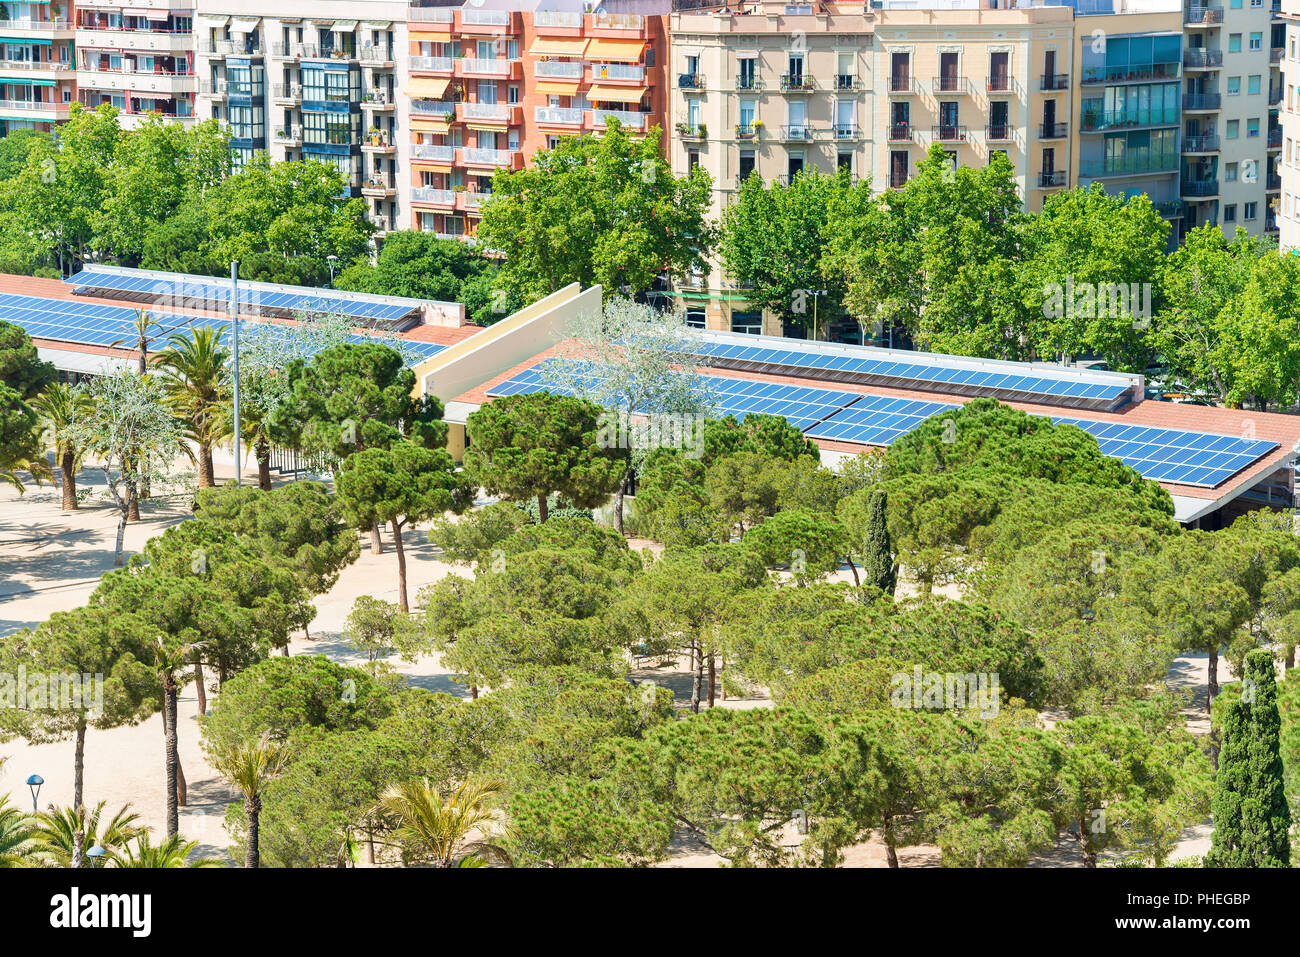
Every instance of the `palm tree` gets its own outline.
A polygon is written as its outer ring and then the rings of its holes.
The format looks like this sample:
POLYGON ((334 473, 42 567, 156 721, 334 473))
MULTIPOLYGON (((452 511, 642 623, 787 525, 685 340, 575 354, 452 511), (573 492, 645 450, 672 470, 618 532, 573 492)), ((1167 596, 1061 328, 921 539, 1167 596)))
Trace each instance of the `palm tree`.
POLYGON ((33 450, 16 457, 5 467, 0 469, 0 479, 11 485, 21 494, 25 492, 25 486, 19 476, 19 472, 28 472, 40 486, 42 479, 52 479, 52 472, 44 455, 33 450))
POLYGON ((212 448, 229 430, 224 412, 226 385, 226 368, 229 352, 221 346, 217 328, 196 328, 191 324, 189 334, 173 333, 168 338, 169 347, 154 356, 153 361, 160 372, 174 409, 186 423, 189 436, 199 447, 199 465, 198 486, 203 489, 214 485, 212 448))
POLYGON ((181 775, 178 752, 177 723, 177 702, 179 690, 183 680, 181 673, 185 665, 201 647, 202 643, 174 646, 168 644, 160 635, 156 640, 154 652, 154 666, 162 681, 164 696, 163 719, 165 738, 165 752, 167 836, 172 837, 178 833, 178 781, 181 775))
POLYGON ((119 339, 109 344, 109 348, 128 348, 126 343, 130 343, 129 348, 133 348, 138 352, 138 372, 142 375, 147 373, 148 353, 148 346, 151 339, 153 330, 162 331, 162 327, 151 314, 140 308, 135 311, 135 318, 131 324, 134 335, 131 339, 119 339))
POLYGON ((9 795, 2 795, 0 799, 0 868, 13 867, 36 866, 35 856, 36 845, 33 839, 33 824, 30 816, 9 803, 9 795))
POLYGON ((500 846, 480 840, 468 840, 473 833, 483 836, 485 831, 499 823, 499 813, 487 806, 502 790, 501 782, 467 780, 445 799, 427 777, 389 786, 382 794, 374 810, 375 815, 395 821, 394 836, 401 847, 404 860, 427 861, 432 867, 441 868, 482 866, 489 861, 509 863, 509 857, 500 846))
POLYGON ((259 818, 262 807, 262 792, 269 780, 280 773, 288 762, 289 752, 282 744, 271 740, 267 732, 257 742, 240 744, 215 757, 213 764, 217 771, 243 792, 248 822, 248 839, 245 862, 245 868, 258 868, 260 864, 259 835, 259 818))
POLYGON ((89 412, 93 402, 85 391, 65 383, 55 383, 33 399, 31 405, 44 419, 57 462, 61 472, 62 510, 78 510, 75 477, 81 466, 82 450, 78 449, 68 433, 74 421, 89 412))
POLYGON ((65 868, 82 866, 82 848, 98 844, 106 848, 123 845, 144 831, 137 814, 129 810, 129 805, 125 805, 99 829, 106 802, 101 800, 94 808, 52 808, 35 816, 32 836, 38 858, 48 865, 65 868))
POLYGON ((107 858, 117 868, 196 868, 225 866, 221 860, 212 858, 189 859, 200 844, 185 839, 179 835, 170 835, 157 845, 151 844, 147 829, 135 837, 135 847, 128 845, 120 852, 111 850, 107 858))

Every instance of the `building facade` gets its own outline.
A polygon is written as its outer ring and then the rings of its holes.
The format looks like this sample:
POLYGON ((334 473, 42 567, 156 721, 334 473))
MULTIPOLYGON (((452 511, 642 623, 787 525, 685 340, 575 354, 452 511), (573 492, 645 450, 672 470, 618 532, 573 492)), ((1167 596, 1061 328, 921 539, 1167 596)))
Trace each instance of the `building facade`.
POLYGON ((1283 73, 1279 88, 1282 149, 1279 154, 1279 168, 1280 188, 1276 213, 1279 226, 1279 245, 1285 252, 1300 249, 1300 0, 1282 0, 1281 8, 1284 48, 1284 55, 1280 65, 1283 73))
POLYGON ((195 115, 195 55, 193 29, 194 0, 140 0, 138 5, 127 7, 119 0, 83 0, 75 6, 76 99, 89 109, 108 103, 119 110, 121 124, 128 129, 138 125, 150 113, 159 114, 169 121, 191 122, 195 115))
POLYGON ((73 58, 74 22, 69 3, 43 2, 0 2, 0 136, 19 129, 50 130, 59 122, 67 119, 70 105, 76 95, 76 79, 73 58))

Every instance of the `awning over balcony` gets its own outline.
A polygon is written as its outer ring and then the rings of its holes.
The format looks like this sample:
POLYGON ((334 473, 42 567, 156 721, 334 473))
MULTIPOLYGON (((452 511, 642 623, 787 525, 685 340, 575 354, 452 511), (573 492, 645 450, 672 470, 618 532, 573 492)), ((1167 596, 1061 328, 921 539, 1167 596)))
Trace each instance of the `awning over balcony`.
POLYGON ((0 43, 7 43, 27 45, 52 45, 52 39, 42 38, 12 37, 0 36, 0 43))
POLYGON ((365 21, 361 23, 362 28, 367 30, 384 31, 388 30, 392 25, 391 21, 365 21))
POLYGON ((441 43, 447 43, 451 42, 451 35, 449 31, 438 31, 410 29, 408 35, 410 40, 416 42, 441 43))
POLYGON ((571 39, 537 38, 526 51, 532 56, 549 56, 572 57, 584 56, 591 40, 585 39, 571 39))
POLYGON ((256 31, 260 23, 260 18, 252 17, 234 17, 230 25, 231 33, 240 33, 247 34, 256 31))
POLYGON ((342 20, 333 22, 331 28, 331 32, 338 33, 351 33, 357 28, 357 20, 342 20))
POLYGON ((408 97, 416 98, 441 99, 450 82, 450 78, 424 77, 412 77, 406 82, 405 92, 408 97))
POLYGON ((546 81, 537 83, 536 89, 539 94, 551 95, 572 96, 577 94, 580 86, 578 81, 567 82, 553 81, 546 81))
POLYGON ((145 12, 145 17, 152 21, 163 21, 167 20, 171 12, 165 9, 160 10, 156 9, 150 9, 145 12))
POLYGON ((0 76, 0 84, 20 85, 50 87, 55 86, 55 81, 49 80, 37 79, 0 76))
POLYGON ((633 62, 641 62, 647 43, 640 40, 595 38, 591 40, 586 52, 587 58, 594 61, 633 62))
POLYGON ((610 101, 628 103, 639 103, 644 95, 644 90, 636 88, 615 87, 598 85, 592 85, 587 94, 588 100, 593 102, 602 101, 610 101))
POLYGON ((411 131, 435 134, 446 134, 448 131, 448 121, 444 118, 434 118, 411 119, 410 124, 411 131))
POLYGON ((230 16, 216 16, 204 15, 199 18, 201 26, 217 29, 226 27, 230 22, 230 16))

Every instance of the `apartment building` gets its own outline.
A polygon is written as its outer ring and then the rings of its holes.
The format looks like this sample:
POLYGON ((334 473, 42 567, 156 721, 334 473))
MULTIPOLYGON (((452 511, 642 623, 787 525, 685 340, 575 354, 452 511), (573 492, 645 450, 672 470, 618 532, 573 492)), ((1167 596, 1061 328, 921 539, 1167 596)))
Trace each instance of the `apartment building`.
POLYGON ((1300 0, 1282 0, 1281 8, 1284 48, 1284 55, 1280 66, 1283 74, 1279 85, 1280 99, 1280 125, 1282 140, 1282 149, 1279 155, 1279 169, 1280 189, 1276 212, 1279 229, 1279 247, 1286 252, 1300 250, 1300 0))
POLYGON ((66 120, 76 89, 73 55, 74 30, 69 5, 63 2, 9 2, 0 3, 0 136, 18 129, 50 130, 59 121, 66 120))
POLYGON ((191 122, 195 114, 194 0, 137 0, 137 5, 126 7, 121 0, 83 0, 75 6, 76 99, 91 110, 107 102, 119 110, 121 124, 128 129, 139 125, 147 114, 158 113, 170 121, 191 122))
POLYGON ((627 11, 585 10, 582 3, 547 0, 533 9, 518 9, 519 5, 415 6, 408 11, 409 77, 404 90, 411 114, 410 137, 412 228, 454 237, 473 235, 496 169, 519 169, 536 151, 556 146, 562 137, 604 131, 612 118, 638 135, 665 125, 667 41, 665 16, 635 12, 642 4, 627 4, 627 11))

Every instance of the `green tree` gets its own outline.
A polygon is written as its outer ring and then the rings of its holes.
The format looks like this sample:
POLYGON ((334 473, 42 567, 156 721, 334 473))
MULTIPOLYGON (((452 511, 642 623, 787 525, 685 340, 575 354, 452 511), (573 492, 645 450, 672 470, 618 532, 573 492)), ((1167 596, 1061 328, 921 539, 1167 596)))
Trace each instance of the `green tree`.
POLYGON ((48 387, 30 403, 32 408, 41 416, 49 443, 52 445, 56 462, 59 466, 63 510, 77 510, 79 506, 77 501, 76 476, 81 467, 83 453, 71 435, 77 421, 91 414, 92 404, 86 392, 66 383, 58 383, 48 387))
POLYGON ((473 503, 474 490, 463 476, 458 474, 450 454, 444 450, 431 450, 407 441, 399 441, 386 448, 369 448, 349 456, 337 477, 339 504, 350 522, 360 526, 388 523, 392 528, 398 564, 398 586, 399 604, 403 612, 409 612, 403 533, 405 527, 449 512, 462 513, 473 503))
POLYGON ((261 738, 215 756, 213 764, 219 773, 238 788, 244 797, 244 808, 248 821, 245 862, 245 868, 258 868, 260 864, 259 843, 259 821, 264 791, 271 779, 282 772, 289 759, 289 755, 283 744, 272 740, 265 732, 261 738))
POLYGON ((191 324, 189 333, 173 333, 167 338, 168 347, 155 355, 152 360, 160 375, 171 406, 179 418, 186 423, 188 436, 198 445, 198 488, 211 488, 215 483, 212 452, 213 447, 224 435, 225 420, 222 411, 227 385, 226 365, 231 354, 221 346, 221 335, 216 327, 196 328, 191 324))
POLYGON ((841 500, 837 507, 837 514, 846 531, 850 563, 855 557, 862 568, 861 577, 854 566, 855 581, 877 588, 890 598, 894 594, 897 572, 887 522, 887 493, 879 488, 863 488, 841 500))
POLYGON ((438 238, 436 233, 417 231, 392 231, 385 236, 375 263, 358 262, 343 270, 335 279, 336 288, 375 294, 454 302, 461 302, 465 285, 480 276, 495 274, 495 267, 492 261, 459 240, 438 238))
POLYGON ((392 839, 400 850, 404 863, 422 862, 436 868, 479 867, 491 862, 509 863, 509 857, 500 846, 484 838, 501 828, 500 816, 490 805, 499 797, 500 783, 490 780, 467 780, 447 795, 426 778, 390 785, 380 796, 375 809, 375 815, 392 823, 392 839))
POLYGON ((518 171, 498 171, 476 235, 482 245, 503 255, 496 286, 530 303, 575 282, 587 287, 600 283, 607 298, 623 291, 634 295, 649 289, 663 271, 678 277, 703 268, 712 240, 712 229, 705 219, 711 202, 711 179, 700 166, 687 177, 675 177, 661 149, 662 133, 656 127, 644 136, 632 133, 612 118, 604 134, 564 138, 555 149, 539 152, 527 167, 518 171))
POLYGON ((536 498, 542 523, 548 516, 547 496, 557 492, 577 506, 590 508, 602 504, 622 481, 626 465, 623 450, 598 446, 599 407, 589 401, 544 393, 509 395, 489 403, 470 415, 466 423, 467 445, 463 465, 473 479, 491 494, 499 494, 511 500, 536 498))

